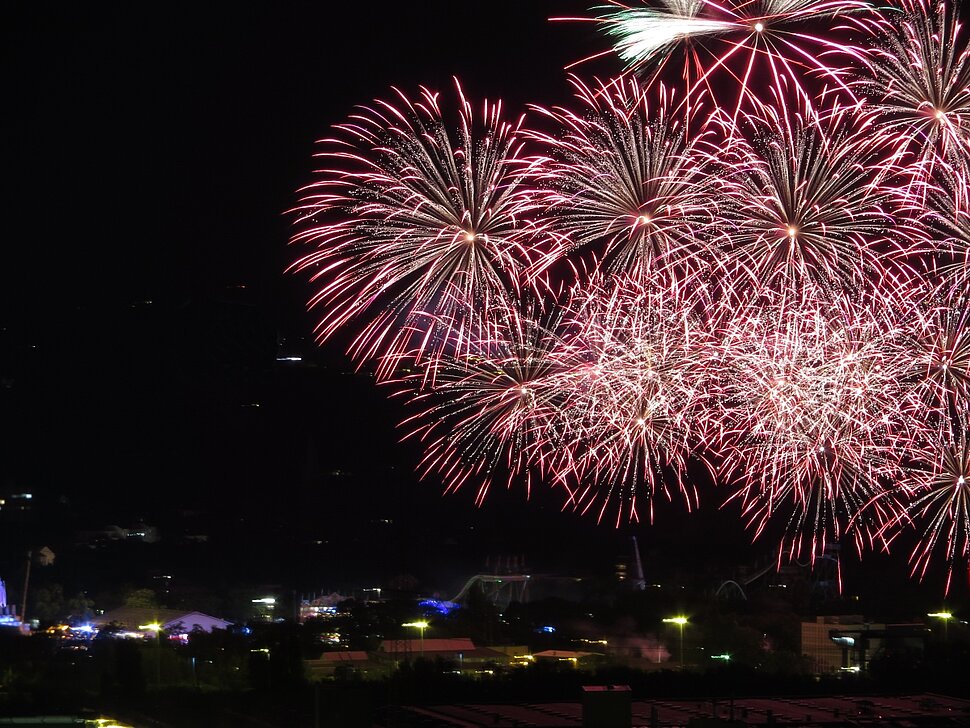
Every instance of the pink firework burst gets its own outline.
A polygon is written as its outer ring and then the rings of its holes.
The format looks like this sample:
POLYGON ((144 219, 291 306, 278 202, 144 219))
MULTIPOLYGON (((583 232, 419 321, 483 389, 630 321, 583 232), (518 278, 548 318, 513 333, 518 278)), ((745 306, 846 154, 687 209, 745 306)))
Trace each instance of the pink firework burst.
POLYGON ((914 417, 926 418, 928 413, 936 411, 947 413, 950 417, 955 416, 959 402, 970 402, 970 301, 965 291, 959 289, 949 291, 936 302, 929 298, 925 305, 925 311, 916 330, 914 350, 914 375, 919 379, 921 394, 919 398, 921 411, 912 413, 914 417))
POLYGON ((866 516, 867 506, 883 512, 893 507, 887 498, 879 499, 900 469, 900 459, 914 440, 914 424, 901 411, 901 402, 911 395, 904 375, 907 362, 904 331, 889 319, 890 311, 844 300, 836 307, 805 291, 791 291, 751 301, 750 307, 725 322, 721 342, 724 353, 721 390, 723 459, 720 472, 740 485, 737 495, 758 536, 773 519, 788 519, 779 557, 821 556, 826 542, 838 541, 850 530, 859 549, 879 530, 871 525, 882 521, 882 513, 866 516))
POLYGON ((967 177, 958 170, 941 164, 925 196, 920 234, 911 237, 908 256, 914 259, 925 277, 955 291, 965 290, 970 280, 970 190, 967 177))
POLYGON ((931 180, 939 160, 959 168, 965 176, 970 148, 970 56, 956 6, 941 0, 896 0, 879 21, 870 64, 859 66, 855 88, 868 98, 867 104, 875 111, 878 128, 889 137, 898 159, 912 168, 923 182, 931 180))
POLYGON ((653 499, 661 494, 670 501, 674 482, 688 509, 697 505, 698 493, 686 471, 692 458, 706 468, 699 442, 692 440, 693 426, 700 418, 710 372, 700 365, 709 341, 709 329, 676 280, 659 276, 647 281, 627 278, 592 283, 577 293, 564 320, 570 332, 569 363, 560 380, 563 393, 562 447, 553 462, 560 483, 571 484, 571 501, 584 512, 594 508, 601 520, 610 506, 615 504, 617 523, 624 517, 638 521, 640 507, 646 504, 653 520, 653 499))
POLYGON ((736 160, 727 199, 730 203, 721 209, 730 229, 728 253, 740 277, 772 288, 810 284, 841 290, 881 278, 885 273, 883 260, 887 252, 899 247, 892 243, 900 194, 882 183, 884 150, 867 117, 854 108, 834 104, 824 115, 787 108, 764 107, 761 114, 745 117, 750 140, 736 134, 731 154, 736 160))
POLYGON ((322 168, 301 194, 295 240, 309 247, 292 267, 312 276, 321 342, 347 330, 351 357, 370 367, 415 409, 404 435, 423 445, 422 476, 439 478, 448 490, 473 489, 480 505, 493 485, 544 484, 563 493, 568 506, 609 521, 652 519, 661 497, 694 509, 712 479, 726 480, 756 538, 780 530, 779 560, 823 557, 827 545, 847 538, 859 549, 889 546, 917 527, 911 572, 922 579, 934 563, 970 568, 970 466, 970 59, 956 8, 943 0, 895 0, 878 10, 866 0, 615 0, 594 18, 633 72, 602 83, 571 78, 576 97, 565 105, 531 106, 530 121, 505 119, 500 104, 483 103, 475 112, 458 87, 454 114, 429 90, 363 107, 321 143, 322 168))
POLYGON ((709 265, 710 240, 721 232, 716 225, 720 178, 714 162, 710 134, 701 129, 688 132, 691 120, 669 111, 669 97, 662 92, 654 105, 634 77, 619 78, 591 89, 576 77, 571 78, 581 106, 577 111, 561 107, 535 110, 554 123, 556 130, 549 133, 531 132, 547 150, 547 156, 533 168, 552 227, 560 236, 561 244, 550 252, 542 266, 552 265, 557 259, 589 250, 600 260, 602 269, 639 278, 667 268, 675 268, 682 277, 689 278, 709 265))
POLYGON ((931 564, 942 560, 947 566, 946 594, 950 590, 954 569, 967 570, 970 557, 970 439, 967 428, 967 400, 963 400, 961 408, 951 422, 951 427, 937 439, 912 452, 913 464, 909 469, 909 477, 901 482, 910 499, 905 511, 889 521, 886 528, 894 536, 907 527, 914 527, 920 536, 910 558, 913 575, 924 578, 931 564))
POLYGON ((337 136, 322 141, 319 156, 328 166, 316 172, 317 180, 304 189, 296 211, 299 229, 293 240, 315 247, 292 267, 310 273, 317 290, 310 304, 323 312, 316 330, 321 341, 351 321, 361 321, 361 329, 351 346, 351 354, 360 361, 379 360, 379 374, 389 375, 405 352, 436 353, 477 314, 481 314, 518 287, 529 262, 531 196, 523 183, 525 170, 521 157, 520 123, 504 121, 501 104, 483 103, 479 122, 457 83, 457 125, 449 129, 438 95, 424 88, 416 101, 397 91, 396 104, 378 100, 337 127, 337 136))
POLYGON ((513 481, 524 481, 528 493, 534 473, 543 469, 551 449, 558 445, 557 426, 564 394, 558 387, 564 345, 559 335, 556 313, 543 324, 532 313, 524 314, 514 307, 495 308, 472 342, 458 353, 445 354, 395 382, 397 389, 420 411, 402 424, 411 432, 406 436, 421 440, 426 451, 420 465, 424 477, 436 472, 450 490, 456 490, 471 482, 477 486, 476 502, 481 504, 497 477, 510 487, 513 481))

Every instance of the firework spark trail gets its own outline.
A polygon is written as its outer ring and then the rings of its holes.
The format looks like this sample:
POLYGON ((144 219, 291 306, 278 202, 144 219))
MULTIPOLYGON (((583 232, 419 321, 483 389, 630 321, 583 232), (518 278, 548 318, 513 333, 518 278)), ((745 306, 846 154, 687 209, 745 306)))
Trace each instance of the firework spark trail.
POLYGON ((561 244, 551 249, 540 265, 545 269, 559 259, 592 249, 606 271, 641 278, 670 267, 688 279, 708 266, 704 255, 717 233, 717 205, 720 184, 708 135, 701 129, 688 136, 685 129, 690 122, 670 113, 668 95, 662 92, 654 104, 634 78, 618 78, 591 88, 575 77, 571 78, 581 108, 533 108, 557 127, 554 133, 533 132, 529 135, 549 151, 532 169, 552 226, 561 236, 561 244))
POLYGON ((754 2, 699 0, 673 1, 654 4, 614 2, 601 7, 595 21, 614 43, 614 50, 628 68, 651 81, 661 77, 668 63, 681 58, 680 75, 686 85, 688 99, 702 89, 736 113, 744 106, 760 107, 764 97, 763 78, 774 92, 793 93, 803 101, 811 101, 813 95, 803 83, 809 77, 821 77, 850 98, 855 96, 845 79, 845 64, 866 65, 864 50, 838 39, 845 16, 857 16, 851 28, 857 32, 870 26, 873 6, 862 0, 764 0, 754 2), (825 22, 830 35, 815 35, 813 27, 825 22), (829 58, 837 57, 843 65, 830 65, 829 58), (725 97, 736 92, 733 102, 725 97))
POLYGON ((324 141, 324 151, 317 155, 336 167, 318 172, 318 180, 306 188, 296 211, 301 229, 293 240, 316 248, 295 263, 293 269, 310 271, 319 290, 310 304, 324 311, 316 331, 322 342, 354 318, 365 322, 350 350, 359 361, 381 360, 380 374, 390 375, 404 351, 433 354, 476 313, 486 312, 495 301, 516 290, 529 263, 530 198, 522 182, 519 125, 503 121, 501 104, 484 104, 481 127, 459 87, 458 127, 453 134, 447 126, 437 95, 425 88, 417 102, 398 92, 397 106, 380 100, 339 127, 340 136, 324 141))
POLYGON ((739 29, 738 24, 725 20, 707 19, 700 17, 707 3, 703 0, 669 0, 658 3, 658 7, 648 7, 634 8, 617 5, 615 9, 601 15, 597 18, 603 25, 604 33, 615 40, 614 50, 621 60, 629 67, 641 66, 658 57, 668 55, 681 43, 690 38, 728 34, 739 29))
MULTIPOLYGON (((902 375, 906 364, 905 351, 892 335, 898 327, 886 325, 886 313, 843 301, 839 311, 812 294, 797 299, 777 297, 753 302, 749 309, 727 322, 720 341, 724 349, 725 375, 721 399, 724 449, 721 476, 736 480, 746 516, 759 535, 780 512, 790 514, 782 545, 790 558, 819 556, 826 543, 841 540, 851 521, 885 489, 883 483, 899 472, 899 460, 912 439, 911 425, 899 416, 899 402, 908 395, 902 375)), ((851 532, 859 549, 878 531, 869 526, 869 519, 860 518, 851 532)), ((885 499, 875 507, 888 508, 885 499)))

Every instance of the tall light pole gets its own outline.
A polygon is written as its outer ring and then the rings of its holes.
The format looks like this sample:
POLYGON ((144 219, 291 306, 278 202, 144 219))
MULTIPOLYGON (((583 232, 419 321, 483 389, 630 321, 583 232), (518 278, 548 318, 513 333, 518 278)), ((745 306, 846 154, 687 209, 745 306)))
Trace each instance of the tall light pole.
POLYGON ((411 627, 420 629, 421 651, 421 656, 424 657, 424 631, 430 625, 426 620, 411 622, 402 624, 403 627, 411 627))
POLYGON ((944 629, 944 643, 947 643, 948 639, 948 623, 953 617, 952 613, 945 611, 939 611, 941 612, 928 613, 926 616, 939 619, 943 621, 944 629))
POLYGON ((683 670, 684 664, 684 642, 683 644, 684 627, 688 622, 688 618, 681 616, 676 616, 678 617, 665 618, 661 621, 668 624, 676 624, 679 628, 679 639, 680 655, 679 659, 680 665, 680 669, 683 670))
POLYGON ((160 631, 162 630, 162 626, 159 622, 155 622, 145 625, 139 625, 139 629, 145 630, 154 633, 156 648, 155 646, 156 687, 160 689, 160 661, 161 657, 160 652, 160 631))

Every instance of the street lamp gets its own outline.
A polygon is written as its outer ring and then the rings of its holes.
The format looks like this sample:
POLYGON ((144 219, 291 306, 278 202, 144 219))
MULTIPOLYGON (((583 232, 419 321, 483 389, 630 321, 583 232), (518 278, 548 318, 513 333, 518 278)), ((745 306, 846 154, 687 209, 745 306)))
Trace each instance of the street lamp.
POLYGON ((411 622, 402 624, 403 627, 411 627, 420 629, 421 649, 421 656, 424 657, 424 631, 430 625, 426 620, 411 622))
POLYGON ((683 642, 684 626, 689 623, 687 618, 682 616, 676 616, 678 617, 664 618, 662 621, 667 624, 674 624, 678 625, 679 629, 680 655, 680 669, 683 670, 684 662, 684 647, 683 642))
POLYGON ((144 625, 139 625, 139 629, 154 633, 156 645, 156 655, 155 659, 156 665, 156 686, 160 689, 160 633, 162 629, 162 625, 158 621, 144 625))
POLYGON ((948 623, 953 617, 952 613, 945 611, 939 611, 941 612, 928 613, 926 616, 939 619, 943 621, 944 629, 944 642, 948 642, 948 623))

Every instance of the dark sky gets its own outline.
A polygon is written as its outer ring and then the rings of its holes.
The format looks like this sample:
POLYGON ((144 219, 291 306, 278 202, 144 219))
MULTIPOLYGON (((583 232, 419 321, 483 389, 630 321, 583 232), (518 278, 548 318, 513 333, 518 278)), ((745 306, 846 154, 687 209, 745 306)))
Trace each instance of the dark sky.
MULTIPOLYGON (((543 94, 561 98, 566 92, 562 66, 574 56, 575 26, 550 26, 541 3, 450 2, 354 4, 320 3, 235 3, 218 10, 193 3, 5 3, 3 27, 5 262, 0 268, 0 312, 9 369, 19 371, 18 401, 30 400, 16 423, 18 450, 30 453, 26 469, 52 448, 65 448, 72 465, 54 464, 52 478, 63 481, 69 472, 110 469, 100 454, 117 437, 130 440, 135 429, 146 428, 154 441, 195 414, 201 375, 216 400, 251 397, 245 390, 252 371, 274 357, 277 340, 307 338, 313 323, 302 307, 310 292, 305 280, 282 274, 297 253, 287 245, 289 220, 283 214, 309 177, 313 142, 360 104, 387 93, 390 86, 446 88, 457 75, 473 96, 505 97, 514 109, 543 94)), ((98 478, 110 489, 129 476, 121 472, 98 478)), ((339 352, 333 347, 321 354, 340 367, 339 352)))
MULTIPOLYGON (((27 490, 90 505, 96 520, 194 506, 214 518, 259 520, 266 529, 313 534, 335 526, 364 529, 387 519, 419 529, 478 529, 492 534, 481 550, 569 549, 609 560, 624 542, 611 528, 559 510, 558 497, 497 493, 480 512, 469 493, 442 499, 437 483, 415 483, 415 451, 397 443, 397 411, 366 376, 355 375, 337 347, 312 345, 312 319, 302 307, 310 291, 305 281, 282 272, 297 254, 288 246, 289 222, 283 214, 311 174, 313 143, 359 104, 388 93, 390 85, 414 92, 420 84, 445 91, 457 75, 470 98, 504 98, 510 110, 568 101, 565 65, 602 47, 586 24, 548 22, 548 16, 582 14, 585 3, 494 0, 347 3, 319 0, 301 3, 5 2, 0 10, 0 70, 3 92, 3 263, 0 267, 0 422, 4 428, 0 492, 27 490), (278 353, 301 354, 316 366, 288 368, 274 363, 278 353)), ((657 529, 640 529, 642 540, 694 558, 748 542, 736 513, 716 511, 720 494, 711 494, 701 515, 686 522, 678 509, 662 509, 657 529)))
MULTIPOLYGON (((456 75, 471 98, 503 98, 515 114, 529 102, 562 103, 570 95, 562 66, 596 47, 594 35, 574 24, 549 24, 548 15, 581 11, 583 4, 479 1, 351 4, 319 1, 310 3, 234 3, 215 9, 209 3, 5 3, 2 17, 3 51, 4 264, 0 268, 0 372, 5 455, 0 465, 0 492, 32 491, 44 499, 63 496, 105 522, 195 506, 219 520, 255 519, 268 529, 306 533, 387 519, 448 528, 503 523, 517 533, 577 529, 594 538, 600 531, 587 519, 559 515, 560 499, 498 493, 484 512, 475 510, 470 493, 442 499, 437 483, 416 484, 414 449, 397 445, 400 414, 366 376, 355 375, 335 344, 319 349, 312 342, 312 319, 302 305, 311 293, 305 280, 282 272, 295 256, 284 211, 296 200, 295 190, 311 178, 313 143, 359 104, 388 93, 392 85, 415 93, 419 84, 448 91, 456 75), (304 355, 313 367, 285 367, 273 361, 279 353, 304 355)), ((486 548, 513 553, 528 546, 530 535, 520 542, 495 540, 486 548)), ((606 550, 614 548, 611 529, 603 528, 606 550)))

